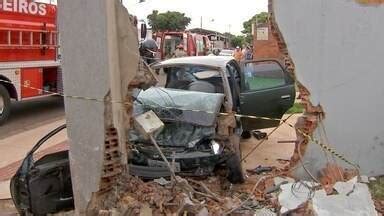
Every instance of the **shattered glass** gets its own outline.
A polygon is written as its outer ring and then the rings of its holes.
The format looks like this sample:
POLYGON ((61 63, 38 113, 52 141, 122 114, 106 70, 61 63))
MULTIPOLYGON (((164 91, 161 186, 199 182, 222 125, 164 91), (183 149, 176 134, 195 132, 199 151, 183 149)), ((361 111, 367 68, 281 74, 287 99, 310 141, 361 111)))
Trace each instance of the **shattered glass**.
POLYGON ((164 88, 154 87, 140 92, 137 98, 134 108, 134 115, 138 115, 150 110, 153 110, 160 119, 167 122, 182 122, 202 126, 214 126, 216 119, 224 100, 224 95, 216 93, 207 93, 164 88))

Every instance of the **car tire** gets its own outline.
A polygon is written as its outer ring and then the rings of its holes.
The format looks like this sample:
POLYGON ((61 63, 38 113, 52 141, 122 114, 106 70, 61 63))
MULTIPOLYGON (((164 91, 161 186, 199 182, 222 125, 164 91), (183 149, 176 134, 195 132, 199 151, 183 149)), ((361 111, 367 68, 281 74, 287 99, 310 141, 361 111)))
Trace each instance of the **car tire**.
POLYGON ((250 139, 252 136, 251 132, 246 130, 242 132, 241 137, 241 138, 246 139, 250 139))
POLYGON ((228 158, 226 162, 228 170, 228 174, 227 178, 230 182, 235 184, 242 183, 245 181, 245 180, 241 163, 241 160, 238 154, 233 154, 228 158))
POLYGON ((2 85, 0 85, 0 125, 4 124, 8 118, 10 114, 10 103, 11 105, 10 96, 8 90, 2 85))
POLYGON ((242 166, 241 157, 240 139, 239 135, 234 134, 231 139, 233 144, 234 144, 234 151, 229 157, 226 161, 226 163, 228 170, 228 174, 227 178, 230 182, 235 184, 240 183, 244 183, 245 179, 242 166))

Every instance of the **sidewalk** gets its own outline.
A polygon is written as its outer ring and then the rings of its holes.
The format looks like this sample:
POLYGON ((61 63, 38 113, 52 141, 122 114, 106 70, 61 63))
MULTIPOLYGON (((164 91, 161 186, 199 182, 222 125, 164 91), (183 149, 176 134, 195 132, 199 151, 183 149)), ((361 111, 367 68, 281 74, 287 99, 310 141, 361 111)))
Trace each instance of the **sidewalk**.
MULTIPOLYGON (((10 198, 9 181, 15 173, 19 167, 22 161, 26 155, 36 143, 40 139, 45 135, 57 127, 65 123, 65 120, 61 120, 30 130, 14 135, 5 139, 0 140, 0 150, 1 154, 0 165, 0 200, 5 200, 10 198)), ((40 158, 45 155, 51 153, 63 150, 68 148, 66 130, 64 130, 46 142, 38 151, 35 155, 34 159, 40 158)))
MULTIPOLYGON (((23 159, 28 151, 45 135, 54 129, 63 124, 65 124, 65 118, 36 128, 34 129, 13 135, 4 139, 0 139, 0 149, 1 155, 0 164, 0 168, 19 160, 23 159)), ((44 149, 61 142, 67 140, 66 130, 64 130, 46 142, 46 144, 41 147, 40 150, 44 149)))

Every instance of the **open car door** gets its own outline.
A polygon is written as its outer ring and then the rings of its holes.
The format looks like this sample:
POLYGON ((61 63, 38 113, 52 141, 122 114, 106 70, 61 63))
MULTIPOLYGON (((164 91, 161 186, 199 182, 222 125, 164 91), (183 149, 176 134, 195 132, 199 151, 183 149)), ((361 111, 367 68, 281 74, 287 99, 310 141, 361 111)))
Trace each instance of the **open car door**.
POLYGON ((253 119, 251 118, 241 118, 243 130, 247 131, 265 128, 275 127, 279 125, 279 121, 287 110, 292 107, 295 99, 295 83, 293 79, 277 60, 253 60, 241 62, 241 82, 240 105, 240 114, 261 117, 273 118, 278 120, 253 119))
POLYGON ((74 203, 72 189, 68 151, 66 150, 46 155, 35 161, 33 157, 35 152, 50 138, 62 130, 67 126, 62 125, 45 136, 32 148, 23 161, 20 167, 11 180, 11 193, 14 204, 21 215, 45 215, 49 213, 55 213, 60 211, 74 208, 74 203))

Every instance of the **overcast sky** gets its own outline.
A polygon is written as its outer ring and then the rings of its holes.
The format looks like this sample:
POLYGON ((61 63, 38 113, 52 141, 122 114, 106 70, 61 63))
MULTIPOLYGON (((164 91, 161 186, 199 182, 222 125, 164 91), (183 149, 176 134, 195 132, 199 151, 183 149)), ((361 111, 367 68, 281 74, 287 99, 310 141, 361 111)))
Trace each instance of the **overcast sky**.
POLYGON ((136 15, 140 19, 144 19, 154 10, 158 10, 159 12, 174 11, 178 11, 184 13, 192 19, 189 28, 200 27, 200 17, 203 17, 203 28, 223 32, 227 32, 230 30, 232 34, 240 34, 242 29, 242 23, 250 18, 254 15, 263 11, 268 11, 268 0, 145 0, 147 1, 139 4, 139 0, 122 0, 130 13, 136 15))

